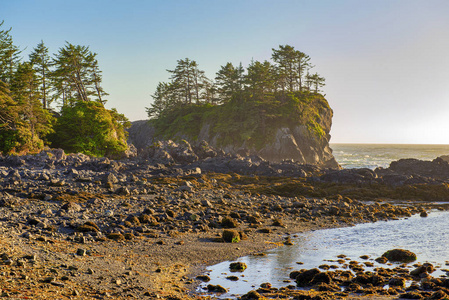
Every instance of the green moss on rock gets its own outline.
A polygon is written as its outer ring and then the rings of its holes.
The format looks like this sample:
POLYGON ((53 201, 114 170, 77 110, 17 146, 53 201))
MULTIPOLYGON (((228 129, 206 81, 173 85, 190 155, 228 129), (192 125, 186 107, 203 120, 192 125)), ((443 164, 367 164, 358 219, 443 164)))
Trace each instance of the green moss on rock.
POLYGON ((305 125, 312 136, 320 139, 326 136, 329 130, 324 116, 332 112, 326 99, 320 94, 305 92, 296 92, 292 93, 279 93, 268 99, 255 99, 250 96, 237 97, 222 105, 215 106, 208 104, 200 104, 182 105, 163 112, 160 117, 151 121, 156 130, 156 136, 160 138, 178 140, 185 138, 196 141, 204 127, 208 125, 210 130, 209 135, 218 137, 217 142, 219 146, 230 145, 240 145, 244 143, 248 146, 260 150, 263 146, 272 141, 277 129, 283 127, 293 128, 300 125, 305 125))

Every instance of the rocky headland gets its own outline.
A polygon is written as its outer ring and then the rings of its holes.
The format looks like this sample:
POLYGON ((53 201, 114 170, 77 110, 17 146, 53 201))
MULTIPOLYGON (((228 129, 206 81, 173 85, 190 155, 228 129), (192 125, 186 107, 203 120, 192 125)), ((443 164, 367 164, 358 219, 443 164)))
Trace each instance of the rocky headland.
POLYGON ((144 152, 156 146, 161 141, 180 141, 185 140, 198 150, 204 143, 232 155, 238 154, 242 156, 258 156, 267 161, 276 163, 286 160, 292 160, 299 163, 316 165, 331 168, 339 168, 329 144, 333 112, 326 99, 321 94, 302 93, 298 92, 280 97, 272 106, 263 109, 247 99, 250 104, 246 107, 242 104, 229 103, 219 106, 192 106, 180 107, 162 114, 157 119, 134 121, 129 129, 129 143, 134 145, 140 153, 144 152))
MULTIPOLYGON (((314 229, 347 226, 359 223, 393 219, 419 214, 424 215, 432 208, 446 209, 445 200, 448 196, 449 165, 443 157, 430 162, 401 160, 384 169, 335 170, 291 161, 269 162, 260 157, 227 154, 203 143, 199 148, 186 143, 161 142, 144 156, 136 156, 121 160, 94 158, 81 154, 66 155, 62 150, 47 150, 35 155, 0 157, 0 233, 3 241, 0 256, 1 295, 6 298, 61 299, 123 299, 127 298, 156 299, 186 299, 203 297, 194 291, 203 278, 199 276, 207 265, 261 251, 290 242, 290 235, 314 229)), ((283 294, 286 298, 318 296, 306 290, 276 291, 266 286, 256 293, 270 297, 283 294)), ((341 297, 379 290, 353 286, 339 295, 327 290, 320 297, 341 297)), ((419 282, 414 291, 428 296, 441 288, 443 283, 429 286, 419 282)), ((333 278, 342 274, 320 273, 319 278, 333 278)), ((398 295, 406 293, 406 288, 396 289, 398 295)), ((311 286, 320 283, 317 278, 311 286)))

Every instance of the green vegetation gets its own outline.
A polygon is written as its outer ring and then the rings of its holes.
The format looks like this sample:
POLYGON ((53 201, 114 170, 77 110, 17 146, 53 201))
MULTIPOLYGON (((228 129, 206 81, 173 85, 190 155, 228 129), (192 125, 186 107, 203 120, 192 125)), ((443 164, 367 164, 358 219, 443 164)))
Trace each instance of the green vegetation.
POLYGON ((219 143, 223 145, 230 144, 240 144, 244 142, 258 149, 272 139, 276 129, 280 127, 293 127, 297 125, 306 125, 310 132, 321 138, 326 134, 320 123, 320 111, 330 108, 322 95, 305 92, 295 92, 284 95, 280 94, 272 101, 268 102, 256 101, 252 102, 246 101, 237 104, 233 101, 220 105, 202 104, 181 106, 161 114, 159 118, 151 120, 157 131, 164 138, 180 139, 185 138, 192 140, 197 139, 201 129, 205 124, 209 125, 210 135, 220 135, 219 143))
POLYGON ((163 138, 179 139, 186 138, 196 140, 205 124, 209 126, 209 134, 220 137, 218 142, 223 145, 245 143, 258 149, 272 139, 276 129, 280 127, 292 127, 305 124, 309 132, 321 139, 326 134, 321 121, 322 112, 329 109, 328 103, 320 93, 320 89, 324 84, 324 79, 317 74, 310 74, 311 65, 309 56, 286 45, 273 50, 273 63, 266 61, 252 61, 245 71, 241 64, 237 68, 229 62, 218 71, 214 82, 205 77, 204 71, 199 70, 196 62, 189 59, 179 60, 175 70, 168 70, 172 75, 168 83, 159 83, 153 96, 154 101, 147 111, 152 123, 156 129, 156 134, 163 138))
POLYGON ((29 56, 29 61, 23 61, 20 57, 21 50, 14 45, 10 29, 2 29, 3 22, 0 22, 0 154, 35 152, 42 150, 45 145, 60 147, 69 152, 81 152, 91 155, 99 155, 116 156, 127 149, 125 127, 130 125, 126 118, 115 110, 108 110, 103 106, 107 101, 103 98, 108 95, 101 86, 102 77, 95 54, 86 46, 74 45, 67 42, 52 59, 48 53, 48 49, 42 40, 32 51, 29 56), (60 108, 59 114, 49 107, 54 103, 60 108))
POLYGON ((55 126, 55 133, 49 136, 53 146, 62 148, 70 152, 81 152, 89 155, 96 156, 120 157, 120 154, 127 150, 126 137, 124 128, 128 123, 125 117, 114 110, 107 110, 99 102, 79 102, 72 106, 66 106, 62 108, 61 117, 59 117, 55 126))

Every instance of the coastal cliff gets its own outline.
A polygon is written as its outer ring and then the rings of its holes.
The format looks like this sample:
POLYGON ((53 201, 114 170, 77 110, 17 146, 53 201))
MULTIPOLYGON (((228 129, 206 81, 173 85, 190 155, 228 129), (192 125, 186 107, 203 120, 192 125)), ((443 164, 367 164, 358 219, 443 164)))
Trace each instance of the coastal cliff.
POLYGON ((256 155, 270 162, 279 162, 285 160, 292 160, 299 163, 312 164, 324 167, 335 168, 340 167, 333 156, 329 143, 333 112, 325 98, 321 94, 307 93, 293 93, 276 100, 270 107, 233 105, 210 106, 204 105, 181 107, 167 114, 156 120, 148 120, 135 121, 129 129, 129 140, 141 153, 159 141, 170 140, 177 141, 186 140, 197 149, 205 140, 209 146, 227 153, 245 156, 256 155))

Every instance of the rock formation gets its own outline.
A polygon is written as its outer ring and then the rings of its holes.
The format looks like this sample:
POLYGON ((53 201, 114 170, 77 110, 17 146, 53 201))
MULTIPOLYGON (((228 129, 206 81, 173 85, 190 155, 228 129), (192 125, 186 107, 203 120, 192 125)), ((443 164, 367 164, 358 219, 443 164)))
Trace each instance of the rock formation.
MULTIPOLYGON (((256 155, 270 162, 280 162, 284 160, 292 160, 299 163, 312 164, 332 168, 338 168, 339 166, 335 159, 329 146, 329 141, 330 137, 329 132, 331 123, 332 111, 330 111, 323 123, 326 130, 325 136, 319 138, 308 130, 307 126, 303 125, 299 125, 292 128, 286 127, 282 127, 278 128, 272 142, 263 146, 260 150, 250 147, 244 143, 239 145, 230 144, 219 146, 219 135, 210 134, 210 126, 207 124, 203 125, 197 141, 190 141, 196 150, 195 152, 203 150, 205 145, 209 145, 213 147, 222 149, 225 153, 238 154, 242 156, 256 155)), ((160 141, 155 134, 155 130, 146 120, 134 121, 129 131, 129 138, 128 142, 134 145, 140 153, 145 152, 157 145, 161 146, 160 141)), ((155 154, 151 149, 149 154, 155 154)))

